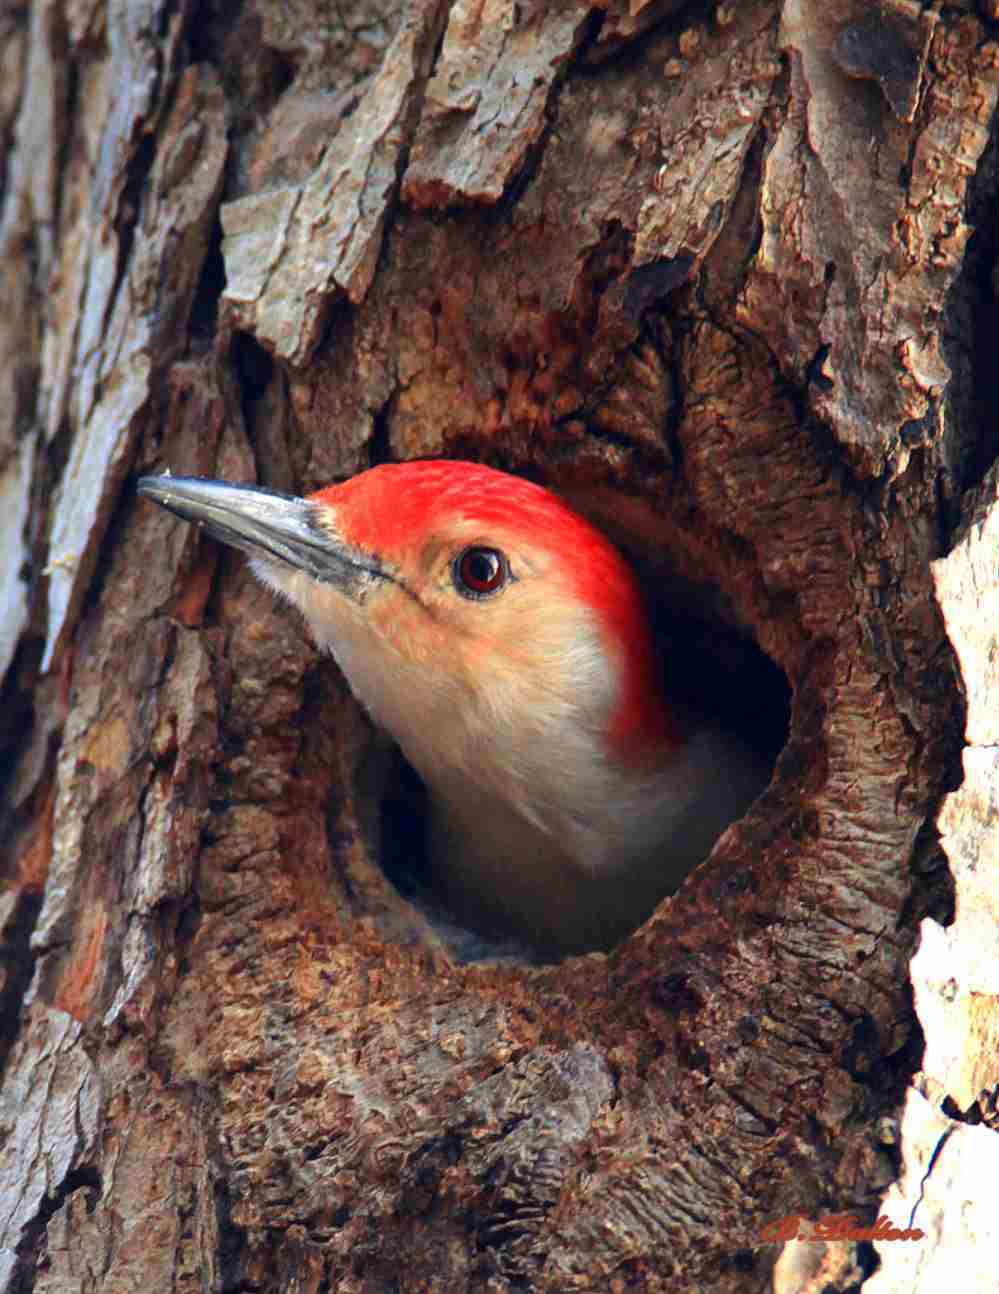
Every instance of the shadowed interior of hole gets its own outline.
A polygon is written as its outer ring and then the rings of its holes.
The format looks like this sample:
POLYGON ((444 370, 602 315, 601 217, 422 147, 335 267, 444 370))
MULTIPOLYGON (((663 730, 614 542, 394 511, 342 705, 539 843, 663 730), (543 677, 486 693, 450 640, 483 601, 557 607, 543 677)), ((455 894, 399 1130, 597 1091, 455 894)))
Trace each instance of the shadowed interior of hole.
POLYGON ((696 714, 739 736, 757 754, 773 765, 788 737, 791 690, 784 672, 756 644, 752 638, 731 625, 720 623, 662 598, 649 599, 650 618, 663 674, 663 685, 666 693, 696 714))
MULTIPOLYGON (((734 734, 772 767, 788 737, 791 691, 784 672, 760 649, 749 634, 710 613, 717 600, 705 587, 680 588, 674 580, 665 591, 653 577, 643 584, 665 692, 691 715, 708 720, 734 734)), ((432 872, 426 848, 427 793, 419 777, 397 749, 385 783, 381 806, 379 860, 385 874, 403 897, 419 906, 434 924, 436 913, 432 872)), ((478 960, 492 955, 488 939, 480 948, 474 935, 458 953, 459 960, 478 960)), ((453 940, 453 919, 440 907, 441 917, 453 940)))
POLYGON ((396 747, 390 766, 381 806, 380 853, 379 862, 388 879, 405 898, 415 900, 432 894, 433 882, 426 841, 427 791, 419 776, 396 747))

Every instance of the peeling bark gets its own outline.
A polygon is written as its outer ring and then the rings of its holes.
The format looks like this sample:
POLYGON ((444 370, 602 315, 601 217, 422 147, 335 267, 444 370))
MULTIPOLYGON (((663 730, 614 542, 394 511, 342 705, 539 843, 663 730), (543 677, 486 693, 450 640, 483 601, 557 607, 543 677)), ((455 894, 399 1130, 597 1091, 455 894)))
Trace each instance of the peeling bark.
POLYGON ((5 795, 0 826, 0 1292, 151 1289, 510 1290, 933 1290, 960 1263, 963 1289, 992 1288, 997 1247, 990 1195, 999 1082, 995 923, 999 503, 983 322, 992 318, 997 54, 987 6, 756 0, 744 4, 416 3, 39 4, 0 14, 0 661, 5 795), (136 471, 220 476, 304 492, 376 462, 424 454, 474 457, 550 483, 605 527, 637 563, 655 598, 707 621, 704 661, 748 633, 793 687, 789 732, 769 789, 671 899, 617 950, 545 967, 460 962, 378 867, 389 846, 378 808, 397 791, 393 765, 330 662, 317 659, 300 625, 228 554, 133 497, 136 471), (766 1222, 847 1213, 921 1228, 920 1241, 766 1239, 766 1222))

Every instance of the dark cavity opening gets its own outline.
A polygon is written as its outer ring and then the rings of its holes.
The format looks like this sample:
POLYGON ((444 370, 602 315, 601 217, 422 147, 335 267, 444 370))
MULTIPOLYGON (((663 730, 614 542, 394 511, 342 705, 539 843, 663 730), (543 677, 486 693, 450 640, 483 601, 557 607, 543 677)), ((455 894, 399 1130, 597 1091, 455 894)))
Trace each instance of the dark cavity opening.
MULTIPOLYGON (((737 737, 759 760, 771 775, 789 732, 791 689, 783 671, 758 646, 748 629, 739 625, 726 609, 727 600, 714 584, 689 584, 672 576, 665 578, 660 560, 647 562, 633 549, 626 553, 637 573, 645 595, 665 693, 693 724, 710 724, 737 737)), ((428 794, 420 778, 396 748, 382 771, 377 853, 383 871, 400 894, 422 912, 459 961, 472 962, 504 957, 535 964, 561 960, 562 955, 515 940, 468 930, 443 904, 435 889, 433 869, 427 850, 428 794)), ((660 900, 678 888, 664 879, 663 887, 646 912, 622 937, 645 922, 660 900)), ((722 827, 702 856, 706 858, 722 827)))

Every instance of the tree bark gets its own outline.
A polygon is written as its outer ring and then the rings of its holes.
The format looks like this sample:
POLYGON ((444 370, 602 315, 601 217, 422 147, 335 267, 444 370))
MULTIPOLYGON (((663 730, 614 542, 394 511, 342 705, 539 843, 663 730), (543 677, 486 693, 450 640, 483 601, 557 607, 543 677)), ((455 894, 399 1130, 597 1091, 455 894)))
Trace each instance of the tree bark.
POLYGON ((999 838, 999 478, 994 417, 995 108, 999 75, 994 6, 889 0, 751 0, 741 3, 342 0, 339 4, 13 1, 0 11, 0 658, 4 792, 0 838, 0 1291, 779 1290, 935 1291, 960 1263, 962 1290, 992 1289, 999 1251, 989 1189, 998 1172, 999 968, 994 946, 999 838), (460 962, 384 876, 378 812, 397 774, 336 670, 234 556, 134 497, 137 472, 218 476, 303 493, 381 461, 429 454, 477 459, 542 480, 601 523, 637 563, 652 596, 713 626, 707 654, 747 633, 791 685, 789 727, 769 789, 671 899, 617 950, 547 966, 460 962), (830 1213, 920 1229, 921 1239, 805 1238, 830 1213))

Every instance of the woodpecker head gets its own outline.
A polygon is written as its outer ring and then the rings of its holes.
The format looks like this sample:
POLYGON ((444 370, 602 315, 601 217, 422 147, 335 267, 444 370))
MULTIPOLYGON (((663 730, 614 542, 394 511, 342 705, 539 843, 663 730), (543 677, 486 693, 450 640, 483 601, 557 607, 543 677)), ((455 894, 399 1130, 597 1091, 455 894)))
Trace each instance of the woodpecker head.
POLYGON ((760 785, 755 772, 718 786, 725 773, 714 745, 688 742, 662 696, 641 596, 630 568, 604 536, 552 493, 534 484, 472 462, 422 461, 380 466, 303 499, 224 482, 166 476, 141 478, 139 492, 250 555, 254 573, 302 611, 320 647, 331 650, 356 696, 420 771, 440 809, 444 853, 464 852, 479 889, 501 894, 510 926, 564 948, 591 947, 620 933, 695 863, 760 785), (591 891, 584 913, 584 878, 612 874, 639 856, 648 860, 667 831, 676 836, 672 865, 656 856, 626 902, 622 890, 591 891), (578 918, 572 926, 572 902, 578 890, 578 918))
POLYGON ((254 572, 302 611, 319 645, 332 651, 362 702, 405 746, 422 744, 419 733, 434 703, 464 712, 464 724, 490 743, 511 727, 521 735, 574 727, 606 759, 636 766, 654 761, 676 738, 659 690, 643 604, 632 573, 612 544, 554 494, 532 483, 471 462, 420 461, 377 467, 303 499, 221 482, 172 477, 142 477, 138 490, 187 520, 200 522, 211 535, 251 554, 254 572))

